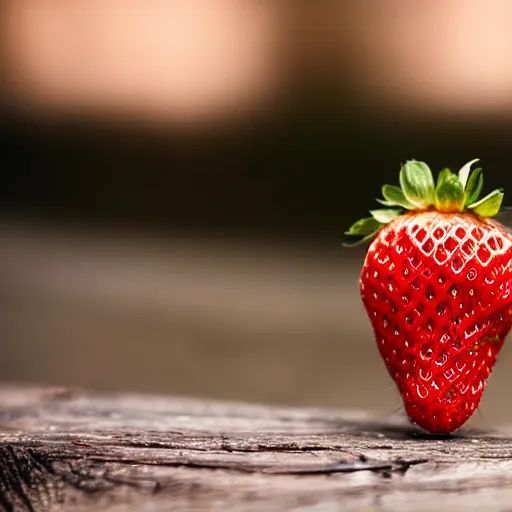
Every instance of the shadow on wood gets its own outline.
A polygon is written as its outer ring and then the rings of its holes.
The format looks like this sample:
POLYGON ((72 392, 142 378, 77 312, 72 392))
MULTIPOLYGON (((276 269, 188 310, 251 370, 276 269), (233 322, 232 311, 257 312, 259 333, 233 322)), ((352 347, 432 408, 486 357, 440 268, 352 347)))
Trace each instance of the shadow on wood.
POLYGON ((424 435, 401 418, 373 419, 362 412, 287 408, 139 395, 101 395, 65 389, 4 386, 0 390, 0 509, 7 511, 170 511, 181 510, 242 511, 441 510, 500 510, 512 500, 512 443, 505 433, 464 432, 445 438, 424 435))

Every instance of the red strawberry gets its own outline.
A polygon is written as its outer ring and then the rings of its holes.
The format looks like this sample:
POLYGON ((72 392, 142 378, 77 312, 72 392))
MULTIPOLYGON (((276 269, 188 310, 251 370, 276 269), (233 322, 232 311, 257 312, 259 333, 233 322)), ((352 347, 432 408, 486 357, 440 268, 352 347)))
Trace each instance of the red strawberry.
POLYGON ((512 326, 512 237, 504 226, 491 218, 500 210, 503 194, 500 189, 478 201, 483 182, 481 169, 471 170, 472 162, 468 163, 456 174, 446 169, 439 174, 436 185, 429 167, 422 162, 408 161, 400 171, 400 187, 385 185, 382 190, 385 199, 379 201, 390 208, 371 211, 372 217, 356 222, 346 234, 362 236, 364 240, 374 238, 369 247, 360 278, 361 296, 375 333, 379 351, 400 392, 410 420, 431 433, 449 433, 463 425, 478 407, 486 383, 504 341, 512 326))

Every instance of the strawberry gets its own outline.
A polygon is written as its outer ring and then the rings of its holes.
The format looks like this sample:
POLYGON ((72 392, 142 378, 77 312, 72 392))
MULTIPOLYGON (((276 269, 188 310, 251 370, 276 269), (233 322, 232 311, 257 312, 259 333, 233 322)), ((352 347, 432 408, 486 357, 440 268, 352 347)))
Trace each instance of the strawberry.
POLYGON ((445 169, 440 172, 435 183, 431 170, 425 163, 412 160, 402 166, 399 177, 400 187, 387 185, 382 188, 383 200, 377 200, 387 208, 370 211, 371 217, 356 222, 346 234, 371 240, 360 276, 360 294, 375 334, 377 345, 389 373, 397 385, 409 418, 420 427, 431 433, 450 433, 463 425, 477 408, 501 347, 512 326, 512 236, 504 226, 492 218, 500 211, 503 195, 500 189, 479 200, 483 183, 482 170, 472 168, 475 160, 462 167, 457 174, 445 169))

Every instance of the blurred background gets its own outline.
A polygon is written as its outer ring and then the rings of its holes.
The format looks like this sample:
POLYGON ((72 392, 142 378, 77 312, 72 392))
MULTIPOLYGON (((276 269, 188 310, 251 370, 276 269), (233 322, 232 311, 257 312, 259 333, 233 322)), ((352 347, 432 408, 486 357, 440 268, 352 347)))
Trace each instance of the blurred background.
MULTIPOLYGON (((347 407, 391 414, 401 403, 380 359, 358 293, 358 274, 366 248, 344 249, 340 244, 344 230, 373 206, 383 182, 395 183, 400 163, 411 158, 427 161, 435 172, 446 166, 457 169, 472 158, 480 158, 486 174, 486 191, 502 185, 512 191, 512 3, 507 0, 396 0, 299 2, 295 0, 6 0, 0 4, 0 214, 0 376, 1 380, 85 386, 101 390, 130 390, 281 404, 347 407)), ((512 420, 507 400, 512 383, 512 349, 506 345, 474 422, 490 426, 512 420)))

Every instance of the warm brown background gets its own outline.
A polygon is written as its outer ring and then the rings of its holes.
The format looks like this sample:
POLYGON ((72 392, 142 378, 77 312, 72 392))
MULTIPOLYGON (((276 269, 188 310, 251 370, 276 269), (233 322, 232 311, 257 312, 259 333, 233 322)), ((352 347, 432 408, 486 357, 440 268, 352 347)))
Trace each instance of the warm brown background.
MULTIPOLYGON (((253 0, 121 1, 19 0, 0 4, 2 70, 0 276, 1 379, 149 391, 277 403, 328 405, 370 409, 388 415, 401 403, 379 359, 358 295, 357 278, 364 250, 346 251, 339 246, 343 230, 372 206, 382 181, 395 181, 399 163, 408 158, 426 159, 435 170, 481 157, 486 173, 486 188, 512 185, 510 136, 512 124, 512 5, 507 1, 375 0, 370 7, 360 2, 262 2, 253 0)), ((512 352, 507 345, 474 422, 495 425, 512 418, 508 404, 512 352)))

